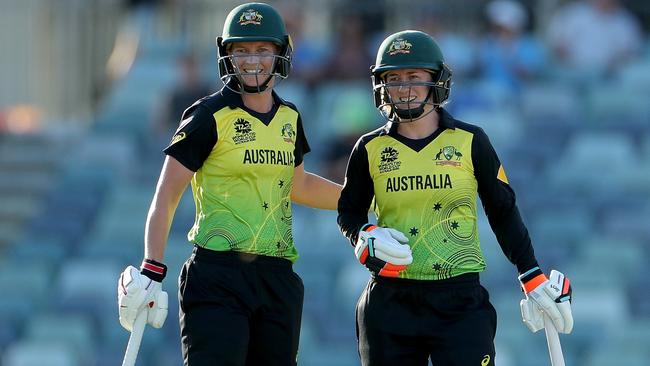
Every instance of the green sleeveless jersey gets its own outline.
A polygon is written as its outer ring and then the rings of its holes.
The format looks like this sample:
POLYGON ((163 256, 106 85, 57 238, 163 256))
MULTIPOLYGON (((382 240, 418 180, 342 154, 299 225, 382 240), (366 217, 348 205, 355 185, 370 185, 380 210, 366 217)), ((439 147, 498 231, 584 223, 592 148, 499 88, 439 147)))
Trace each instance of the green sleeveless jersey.
POLYGON ((261 114, 247 109, 242 103, 239 95, 226 88, 219 92, 201 100, 184 112, 183 122, 165 151, 189 169, 195 171, 191 184, 196 210, 195 222, 188 234, 188 239, 199 246, 218 251, 240 251, 248 253, 284 258, 294 262, 298 257, 292 235, 292 210, 290 197, 294 168, 302 163, 302 155, 309 151, 297 108, 274 95, 274 108, 268 113, 261 114))
POLYGON ((477 197, 480 196, 493 229, 504 251, 513 262, 525 269, 531 269, 536 263, 529 237, 514 203, 514 195, 503 169, 487 137, 480 128, 455 120, 442 109, 439 129, 426 139, 412 140, 397 134, 395 125, 389 125, 363 136, 358 142, 351 156, 346 175, 346 181, 339 204, 339 223, 343 232, 355 243, 361 226, 367 222, 367 213, 373 200, 379 226, 397 229, 408 237, 413 256, 413 262, 399 277, 420 280, 441 280, 466 273, 483 271, 486 267, 480 244, 477 223, 477 197))

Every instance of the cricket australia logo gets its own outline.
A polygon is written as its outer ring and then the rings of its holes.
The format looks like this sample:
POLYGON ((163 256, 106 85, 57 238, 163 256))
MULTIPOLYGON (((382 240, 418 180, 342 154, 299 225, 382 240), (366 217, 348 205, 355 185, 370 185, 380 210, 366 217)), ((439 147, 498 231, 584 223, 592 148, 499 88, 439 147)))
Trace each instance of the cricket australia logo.
POLYGON ((235 136, 232 137, 234 143, 239 144, 247 142, 255 141, 256 137, 255 132, 252 131, 251 123, 243 118, 238 118, 234 124, 235 136))
POLYGON ((286 123, 282 128, 281 133, 281 135, 284 141, 288 143, 294 144, 296 135, 296 133, 293 128, 293 127, 290 123, 286 123))
POLYGON ((399 152, 395 148, 391 147, 387 147, 381 152, 380 159, 379 169, 380 173, 383 173, 392 171, 400 169, 401 164, 398 160, 399 152))
POLYGON ((262 16, 257 10, 253 9, 248 9, 241 14, 239 20, 239 24, 243 26, 244 25, 252 24, 257 25, 261 24, 262 19, 263 17, 262 16))
POLYGON ((453 146, 446 146, 441 148, 433 160, 436 161, 436 165, 441 165, 458 166, 462 165, 460 161, 463 156, 464 155, 453 146))
POLYGON ((389 55, 402 54, 408 54, 411 52, 410 50, 412 46, 413 45, 406 40, 401 38, 397 38, 399 39, 394 40, 390 46, 388 51, 389 55))

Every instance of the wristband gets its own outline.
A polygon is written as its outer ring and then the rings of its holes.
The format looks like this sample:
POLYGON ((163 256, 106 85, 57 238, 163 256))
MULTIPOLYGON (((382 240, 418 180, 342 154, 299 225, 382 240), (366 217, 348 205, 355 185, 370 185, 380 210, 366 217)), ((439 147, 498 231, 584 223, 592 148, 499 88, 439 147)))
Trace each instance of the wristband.
POLYGON ((369 232, 378 227, 374 224, 368 223, 364 225, 363 225, 361 229, 361 231, 364 231, 369 232))
POLYGON ((540 268, 536 266, 524 273, 519 276, 519 279, 522 285, 522 290, 523 288, 524 293, 528 294, 537 287, 544 282, 548 280, 546 276, 540 269, 540 268))
POLYGON ((156 261, 152 259, 144 259, 141 265, 141 273, 149 278, 154 281, 162 282, 166 275, 167 270, 167 266, 164 264, 156 261))

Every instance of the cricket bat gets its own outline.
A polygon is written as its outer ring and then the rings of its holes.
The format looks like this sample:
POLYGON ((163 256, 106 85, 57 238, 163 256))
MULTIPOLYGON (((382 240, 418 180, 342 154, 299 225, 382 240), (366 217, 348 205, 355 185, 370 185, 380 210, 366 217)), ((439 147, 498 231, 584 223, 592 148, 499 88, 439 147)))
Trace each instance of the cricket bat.
POLYGON ((552 366, 565 366, 565 363, 561 346, 559 338, 559 334, 553 324, 552 320, 546 315, 544 315, 544 325, 546 336, 548 348, 552 366))
POLYGON ((147 316, 147 309, 142 309, 138 314, 135 320, 123 360, 122 366, 135 366, 136 361, 142 338, 146 326, 147 316))

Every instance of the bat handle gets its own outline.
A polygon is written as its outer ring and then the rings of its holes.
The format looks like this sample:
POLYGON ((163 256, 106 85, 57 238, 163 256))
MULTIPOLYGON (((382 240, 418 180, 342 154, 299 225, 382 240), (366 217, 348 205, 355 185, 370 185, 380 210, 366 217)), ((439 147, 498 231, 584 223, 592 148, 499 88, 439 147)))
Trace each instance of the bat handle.
POLYGON ((544 324, 548 348, 552 366, 565 366, 565 363, 558 333, 551 319, 546 315, 544 315, 544 324))
POLYGON ((135 320, 123 360, 122 366, 135 366, 136 361, 142 338, 146 324, 147 318, 147 310, 143 308, 138 314, 135 320))

